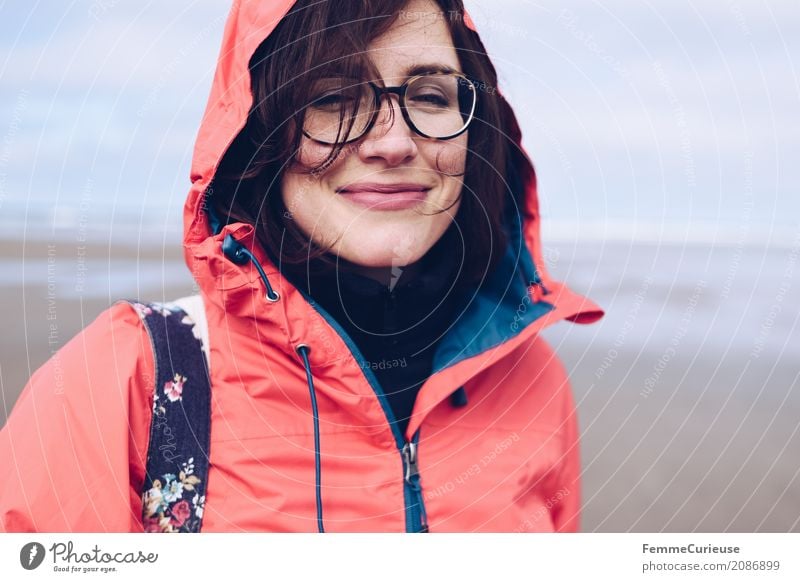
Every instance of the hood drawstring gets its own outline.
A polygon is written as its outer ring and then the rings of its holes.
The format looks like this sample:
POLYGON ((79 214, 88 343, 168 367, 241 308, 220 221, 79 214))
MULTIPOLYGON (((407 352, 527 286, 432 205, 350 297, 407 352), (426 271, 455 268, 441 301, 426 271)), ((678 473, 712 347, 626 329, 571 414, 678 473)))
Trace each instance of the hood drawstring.
POLYGON ((262 267, 259 262, 251 252, 242 244, 234 238, 231 234, 227 234, 222 245, 222 250, 224 255, 235 264, 240 265, 244 265, 249 261, 255 266, 260 276, 266 287, 266 300, 270 302, 275 302, 279 300, 280 294, 273 289, 262 267))
MULTIPOLYGON (((317 524, 319 533, 324 533, 322 512, 321 481, 320 441, 319 428, 319 418, 315 391, 308 356, 311 348, 305 344, 299 344, 296 349, 297 353, 301 356, 306 373, 311 400, 314 428, 316 498, 317 524)), ((267 290, 265 299, 270 302, 277 302, 281 295, 273 289, 261 265, 254 255, 243 245, 228 233, 223 241, 222 248, 223 254, 235 264, 240 266, 250 262, 255 266, 267 290)))
POLYGON ((320 443, 319 426, 319 418, 315 391, 308 356, 311 348, 305 344, 301 344, 296 347, 297 353, 301 356, 306 373, 311 400, 314 428, 315 462, 316 496, 317 522, 319 532, 324 533, 322 512, 321 481, 320 443))

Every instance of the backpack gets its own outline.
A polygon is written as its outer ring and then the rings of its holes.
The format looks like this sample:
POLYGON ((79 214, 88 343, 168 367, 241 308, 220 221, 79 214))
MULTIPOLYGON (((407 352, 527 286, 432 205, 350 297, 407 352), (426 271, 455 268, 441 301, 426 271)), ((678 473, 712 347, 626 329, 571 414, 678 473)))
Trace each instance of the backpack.
POLYGON ((142 495, 142 519, 145 533, 197 533, 201 530, 209 464, 210 426, 210 384, 207 322, 201 296, 195 295, 167 303, 127 301, 141 317, 150 339, 155 364, 155 379, 153 410, 142 495))

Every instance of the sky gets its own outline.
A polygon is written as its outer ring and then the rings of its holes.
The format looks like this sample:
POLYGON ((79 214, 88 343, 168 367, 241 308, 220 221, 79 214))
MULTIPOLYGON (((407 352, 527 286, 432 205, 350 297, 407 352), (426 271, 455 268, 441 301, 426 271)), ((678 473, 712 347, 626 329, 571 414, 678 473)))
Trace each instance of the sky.
MULTIPOLYGON (((550 232, 590 237, 665 235, 714 241, 746 231, 751 238, 792 239, 800 229, 800 61, 800 14, 794 0, 675 2, 472 0, 466 3, 499 72, 499 89, 513 105, 523 130, 523 142, 537 169, 544 222, 550 232)), ((69 1, 0 1, 0 229, 5 235, 34 237, 57 228, 73 229, 82 224, 97 233, 116 231, 178 232, 195 134, 205 106, 229 2, 189 0, 164 2, 119 0, 69 1)))

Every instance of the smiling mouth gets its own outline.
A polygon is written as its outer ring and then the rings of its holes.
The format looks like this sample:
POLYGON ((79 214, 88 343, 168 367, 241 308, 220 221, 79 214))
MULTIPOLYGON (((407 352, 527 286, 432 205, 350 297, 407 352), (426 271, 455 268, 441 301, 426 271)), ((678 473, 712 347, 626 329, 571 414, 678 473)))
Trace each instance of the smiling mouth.
POLYGON ((354 184, 337 190, 337 193, 353 204, 377 211, 388 211, 401 210, 415 207, 425 201, 431 188, 423 185, 410 183, 386 184, 364 183, 360 184, 354 184))

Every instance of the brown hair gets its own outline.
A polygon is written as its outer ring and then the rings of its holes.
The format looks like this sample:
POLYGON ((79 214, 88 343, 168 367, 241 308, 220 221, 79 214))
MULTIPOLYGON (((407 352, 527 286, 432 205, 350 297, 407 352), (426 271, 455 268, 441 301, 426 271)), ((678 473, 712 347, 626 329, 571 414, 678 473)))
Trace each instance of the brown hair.
MULTIPOLYGON (((303 110, 312 82, 333 72, 355 78, 378 78, 375 69, 366 57, 369 43, 402 17, 407 0, 368 0, 340 2, 314 0, 299 0, 255 52, 249 63, 253 101, 246 125, 224 155, 209 191, 214 210, 223 222, 243 221, 255 225, 259 242, 283 270, 314 265, 312 269, 323 273, 337 264, 329 249, 318 246, 300 230, 283 203, 280 189, 282 172, 291 164, 302 140, 303 110)), ((457 256, 469 257, 462 269, 462 281, 480 282, 505 252, 507 237, 502 220, 509 190, 506 173, 511 158, 520 155, 511 139, 519 131, 507 102, 496 92, 497 74, 477 34, 465 25, 463 0, 435 0, 449 29, 464 74, 480 82, 477 110, 468 132, 468 150, 460 206, 454 221, 441 241, 459 246, 457 256)), ((352 144, 337 144, 327 159, 310 173, 322 171, 352 144)))

